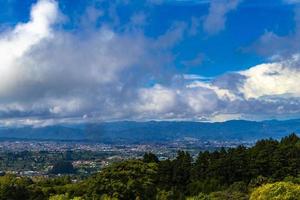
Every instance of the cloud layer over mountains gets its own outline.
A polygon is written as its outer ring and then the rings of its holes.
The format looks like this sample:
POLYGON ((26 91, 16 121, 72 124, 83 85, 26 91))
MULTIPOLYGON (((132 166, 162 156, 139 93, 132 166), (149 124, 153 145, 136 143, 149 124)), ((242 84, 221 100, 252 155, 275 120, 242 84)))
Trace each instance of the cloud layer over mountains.
MULTIPOLYGON (((281 56, 278 59, 252 67, 247 70, 232 72, 211 78, 207 78, 196 75, 179 74, 173 64, 174 55, 172 53, 172 47, 188 34, 189 24, 176 22, 165 32, 155 38, 146 36, 141 29, 146 17, 141 14, 132 18, 132 23, 128 24, 124 31, 116 31, 112 25, 104 24, 97 27, 90 28, 83 34, 66 30, 60 26, 64 21, 66 17, 61 11, 57 2, 53 0, 40 0, 32 7, 29 21, 20 23, 0 33, 0 115, 2 124, 7 125, 17 123, 28 124, 104 120, 147 120, 151 119, 164 120, 205 120, 220 121, 230 119, 263 119, 275 117, 298 117, 300 112, 300 88, 298 82, 300 78, 300 74, 298 49, 290 53, 277 51, 269 56, 281 56)), ((239 1, 235 1, 230 4, 218 4, 212 1, 210 11, 204 21, 204 28, 208 33, 215 34, 225 28, 227 12, 235 10, 238 5, 239 1), (219 21, 210 21, 214 19, 219 21)), ((282 40, 290 40, 297 37, 297 30, 296 35, 289 38, 276 39, 275 35, 267 32, 252 48, 260 51, 261 45, 269 45, 269 41, 280 47, 282 40)), ((100 10, 90 10, 89 19, 101 17, 100 10)))

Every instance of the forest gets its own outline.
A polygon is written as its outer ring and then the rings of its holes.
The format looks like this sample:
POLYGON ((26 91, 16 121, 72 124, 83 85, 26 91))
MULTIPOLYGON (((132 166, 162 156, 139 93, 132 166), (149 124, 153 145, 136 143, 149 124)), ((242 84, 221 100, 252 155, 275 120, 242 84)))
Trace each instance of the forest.
POLYGON ((177 157, 172 160, 158 160, 157 156, 150 152, 145 154, 143 159, 133 159, 115 163, 92 175, 80 181, 75 181, 68 175, 59 177, 47 178, 35 178, 19 177, 9 174, 4 175, 0 177, 0 200, 17 200, 21 199, 36 200, 48 199, 53 200, 90 200, 136 200, 140 199, 151 200, 226 200, 239 200, 292 199, 300 199, 300 138, 294 133, 279 140, 267 139, 257 141, 253 147, 247 148, 240 146, 233 148, 199 152, 197 159, 193 159, 188 152, 178 151, 177 157))

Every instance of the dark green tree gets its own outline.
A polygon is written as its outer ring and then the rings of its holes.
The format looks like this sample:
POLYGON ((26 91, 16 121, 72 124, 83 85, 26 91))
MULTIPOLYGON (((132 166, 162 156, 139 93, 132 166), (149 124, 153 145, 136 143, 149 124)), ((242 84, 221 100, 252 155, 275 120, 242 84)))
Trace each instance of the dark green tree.
POLYGON ((147 163, 158 163, 159 161, 159 160, 156 155, 150 152, 149 153, 145 153, 143 157, 143 161, 147 163))
POLYGON ((71 174, 75 173, 75 170, 71 162, 69 161, 64 161, 63 160, 56 162, 53 166, 53 167, 50 171, 50 173, 55 174, 71 174))

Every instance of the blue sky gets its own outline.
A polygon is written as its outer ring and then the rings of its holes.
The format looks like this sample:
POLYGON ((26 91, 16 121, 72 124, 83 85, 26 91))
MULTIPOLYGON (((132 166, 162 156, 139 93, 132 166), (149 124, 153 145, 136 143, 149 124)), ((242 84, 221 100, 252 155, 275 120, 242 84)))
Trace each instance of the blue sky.
MULTIPOLYGON (((155 38, 162 34, 170 28, 173 23, 179 22, 186 23, 186 27, 191 25, 193 19, 197 24, 196 33, 191 35, 187 34, 172 50, 176 58, 175 64, 178 69, 184 72, 200 74, 204 76, 215 76, 230 71, 245 69, 265 61, 267 58, 261 56, 252 51, 243 51, 243 49, 249 47, 262 35, 267 31, 271 31, 279 35, 286 35, 294 31, 295 26, 294 17, 294 13, 295 5, 288 4, 280 0, 276 1, 264 1, 254 0, 242 1, 237 8, 227 14, 226 19, 226 28, 213 35, 206 33, 201 26, 203 19, 209 11, 210 1, 191 1, 187 0, 179 1, 162 1, 161 3, 153 4, 143 1, 132 1, 111 3, 111 1, 89 1, 77 0, 76 2, 69 0, 62 0, 58 2, 60 10, 68 19, 62 26, 68 31, 85 32, 82 29, 82 16, 86 14, 88 8, 94 7, 102 12, 107 12, 110 6, 116 6, 114 8, 120 24, 115 27, 115 31, 122 32, 134 14, 143 14, 146 18, 142 30, 146 36, 155 38), (182 61, 191 60, 195 59, 200 53, 203 57, 203 61, 191 69, 187 69, 183 66, 182 61)), ((19 1, 13 0, 1 0, 5 6, 1 6, 0 21, 2 26, 13 26, 18 23, 28 21, 30 17, 30 7, 38 1, 34 0, 19 1)), ((113 23, 111 17, 106 13, 94 25, 99 27, 104 23, 113 23)))
POLYGON ((140 1, 120 0, 111 1, 97 0, 88 1, 84 0, 28 0, 24 1, 10 0, 0 0, 0 71, 2 80, 0 90, 0 116, 2 124, 7 125, 19 123, 23 124, 123 120, 175 120, 220 121, 235 119, 246 119, 253 120, 298 118, 300 114, 300 93, 296 83, 300 75, 299 63, 300 39, 300 2, 296 0, 149 0, 140 1))

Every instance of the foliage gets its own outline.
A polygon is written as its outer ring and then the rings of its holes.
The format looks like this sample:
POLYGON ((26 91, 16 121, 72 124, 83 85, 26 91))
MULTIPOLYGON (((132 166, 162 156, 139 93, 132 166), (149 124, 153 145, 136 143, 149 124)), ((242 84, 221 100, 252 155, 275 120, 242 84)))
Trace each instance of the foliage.
POLYGON ((30 193, 27 187, 27 186, 32 184, 32 182, 30 179, 24 178, 20 178, 10 175, 6 175, 2 177, 0 177, 0 200, 5 200, 9 199, 12 200, 27 199, 30 197, 30 193))
POLYGON ((208 194, 201 193, 196 196, 190 197, 186 199, 188 200, 248 200, 249 198, 247 194, 239 192, 233 191, 235 192, 225 191, 217 191, 219 192, 215 192, 208 194))
POLYGON ((101 194, 106 194, 110 197, 121 199, 133 199, 137 198, 142 199, 153 199, 156 194, 156 190, 155 179, 157 171, 157 163, 145 163, 141 161, 137 160, 132 160, 114 164, 105 169, 99 174, 93 177, 88 180, 88 192, 94 196, 101 196, 101 194))
POLYGON ((188 199, 186 200, 210 200, 209 196, 205 194, 201 193, 196 196, 186 198, 188 199))
POLYGON ((50 197, 49 200, 82 200, 84 199, 80 197, 76 197, 72 198, 68 196, 70 195, 66 194, 63 194, 59 195, 55 195, 50 197))
POLYGON ((250 200, 299 200, 300 198, 300 185, 298 185, 288 182, 275 182, 277 183, 267 184, 262 186, 254 190, 250 197, 250 200))

